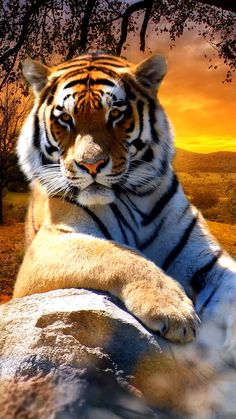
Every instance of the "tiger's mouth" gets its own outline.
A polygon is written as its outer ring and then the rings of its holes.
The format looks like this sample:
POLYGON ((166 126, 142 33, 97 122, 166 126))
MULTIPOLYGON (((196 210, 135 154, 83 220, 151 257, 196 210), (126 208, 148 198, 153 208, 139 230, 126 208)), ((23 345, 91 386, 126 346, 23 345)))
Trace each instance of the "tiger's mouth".
POLYGON ((88 206, 105 205, 112 203, 115 199, 115 194, 113 190, 109 187, 97 183, 93 183, 82 190, 77 190, 77 192, 74 192, 74 198, 77 204, 84 206, 88 206))

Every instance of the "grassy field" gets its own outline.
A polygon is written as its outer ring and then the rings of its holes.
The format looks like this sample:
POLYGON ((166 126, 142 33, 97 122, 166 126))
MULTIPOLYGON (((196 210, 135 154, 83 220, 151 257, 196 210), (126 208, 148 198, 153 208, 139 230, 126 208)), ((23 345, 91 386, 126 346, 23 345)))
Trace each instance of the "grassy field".
MULTIPOLYGON (((185 191, 192 202, 201 210, 208 221, 209 226, 212 232, 225 249, 236 259, 236 223, 235 225, 236 213, 235 180, 236 175, 231 173, 199 173, 191 174, 180 172, 179 176, 184 186, 185 191)), ((5 224, 0 227, 0 264, 1 268, 0 275, 0 303, 8 300, 11 298, 13 286, 19 266, 22 260, 24 251, 24 222, 29 195, 26 193, 18 193, 8 192, 4 198, 4 216, 5 224)))
POLYGON ((21 262, 23 258, 24 250, 24 223, 14 223, 12 224, 0 226, 0 264, 1 268, 0 277, 0 303, 5 302, 11 298, 13 287, 18 270, 21 262))
POLYGON ((198 207, 202 212, 205 218, 209 220, 229 224, 235 224, 236 220, 236 196, 235 191, 236 177, 236 173, 206 173, 208 172, 189 174, 190 173, 179 172, 178 175, 184 187, 185 192, 192 203, 198 207))
POLYGON ((13 224, 19 222, 24 222, 25 217, 28 204, 29 197, 29 193, 25 193, 7 192, 4 197, 3 204, 4 224, 6 225, 13 224))

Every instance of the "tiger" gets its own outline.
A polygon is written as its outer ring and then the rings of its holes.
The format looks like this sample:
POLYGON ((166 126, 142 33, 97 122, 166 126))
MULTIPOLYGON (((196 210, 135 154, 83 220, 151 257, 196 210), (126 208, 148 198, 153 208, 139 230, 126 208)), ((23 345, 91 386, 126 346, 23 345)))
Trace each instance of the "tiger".
POLYGON ((172 126, 158 98, 159 87, 167 71, 167 61, 162 55, 154 54, 137 64, 101 51, 84 54, 56 66, 50 67, 28 57, 23 64, 23 73, 33 92, 34 98, 33 106, 22 127, 17 146, 17 152, 20 166, 31 185, 31 196, 26 223, 26 250, 15 284, 13 298, 64 288, 88 288, 111 293, 120 299, 128 310, 149 329, 172 342, 186 343, 193 340, 199 331, 200 322, 212 320, 221 327, 228 329, 233 317, 233 306, 236 301, 236 263, 220 246, 210 233, 202 215, 188 200, 172 165, 175 152, 172 126))

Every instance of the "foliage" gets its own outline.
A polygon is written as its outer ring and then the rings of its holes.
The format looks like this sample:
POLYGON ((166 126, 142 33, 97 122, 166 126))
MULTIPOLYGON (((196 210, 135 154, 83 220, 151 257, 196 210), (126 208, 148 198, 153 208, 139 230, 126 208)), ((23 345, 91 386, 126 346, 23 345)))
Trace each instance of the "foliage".
POLYGON ((191 198, 191 202, 196 206, 199 208, 204 209, 212 208, 213 207, 219 202, 219 198, 217 194, 214 190, 210 190, 206 193, 205 191, 193 191, 192 197, 191 198))
POLYGON ((24 250, 24 223, 17 223, 11 219, 11 224, 8 225, 0 226, 0 264, 1 268, 0 275, 0 304, 9 300, 12 294, 13 287, 20 264, 22 262, 24 250))
POLYGON ((156 33, 169 32, 172 43, 181 35, 186 28, 191 29, 197 26, 199 34, 205 38, 213 47, 223 61, 228 63, 229 67, 226 80, 230 82, 232 73, 236 69, 235 57, 236 47, 235 43, 236 9, 234 2, 217 0, 180 0, 176 2, 172 0, 138 0, 130 2, 122 0, 4 0, 0 13, 0 64, 2 68, 1 87, 8 81, 13 81, 17 79, 19 74, 19 64, 25 56, 29 55, 50 63, 52 59, 68 59, 88 49, 104 48, 120 54, 125 45, 128 32, 138 35, 140 39, 140 49, 144 51, 147 29, 151 27, 156 33))
POLYGON ((28 109, 29 101, 22 98, 18 93, 21 87, 21 85, 17 83, 13 85, 14 84, 6 83, 5 88, 0 97, 0 151, 1 153, 5 152, 12 153, 14 152, 15 144, 15 139, 18 134, 19 129, 22 121, 26 114, 28 109))
POLYGON ((0 224, 3 224, 3 207, 2 203, 3 197, 3 190, 12 182, 25 184, 24 178, 17 164, 17 158, 15 154, 15 143, 22 121, 27 111, 29 101, 23 101, 17 93, 19 88, 17 84, 13 86, 7 83, 4 91, 0 97, 0 170, 0 224))
POLYGON ((184 190, 191 202, 196 205, 206 219, 213 221, 235 225, 236 204, 235 193, 235 173, 226 173, 216 172, 214 173, 200 172, 192 174, 190 173, 178 172, 178 175, 184 188, 184 190))

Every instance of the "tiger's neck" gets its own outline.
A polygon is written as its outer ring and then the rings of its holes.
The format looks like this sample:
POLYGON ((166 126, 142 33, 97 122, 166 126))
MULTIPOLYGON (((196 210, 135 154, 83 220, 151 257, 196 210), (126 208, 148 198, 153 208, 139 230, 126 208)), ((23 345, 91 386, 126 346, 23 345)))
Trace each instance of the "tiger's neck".
POLYGON ((144 217, 148 217, 154 212, 154 207, 158 207, 160 212, 176 192, 178 188, 182 189, 180 184, 175 173, 171 167, 168 172, 164 176, 160 178, 158 177, 156 181, 156 186, 151 192, 137 193, 139 194, 131 193, 127 193, 127 198, 130 202, 131 207, 135 208, 141 213, 145 214, 144 217))

